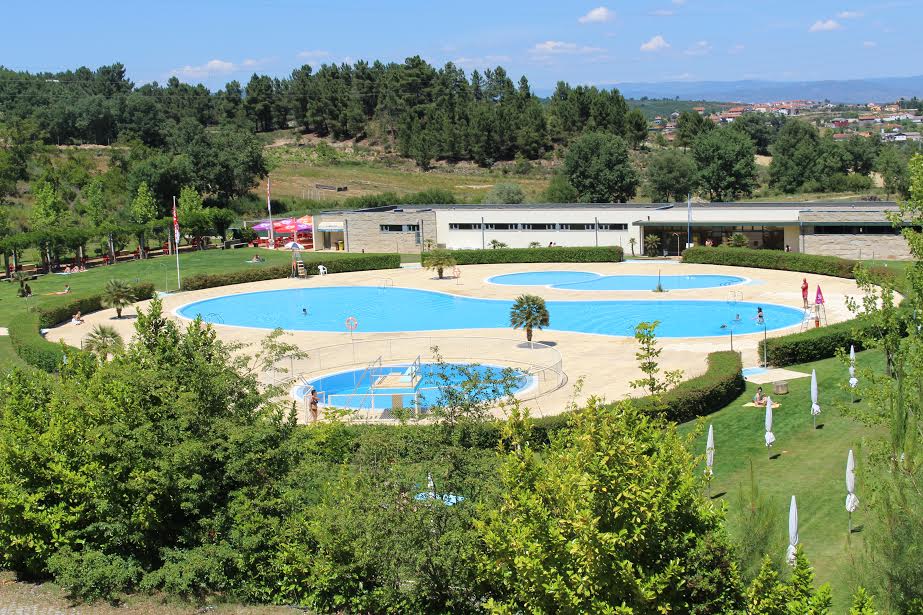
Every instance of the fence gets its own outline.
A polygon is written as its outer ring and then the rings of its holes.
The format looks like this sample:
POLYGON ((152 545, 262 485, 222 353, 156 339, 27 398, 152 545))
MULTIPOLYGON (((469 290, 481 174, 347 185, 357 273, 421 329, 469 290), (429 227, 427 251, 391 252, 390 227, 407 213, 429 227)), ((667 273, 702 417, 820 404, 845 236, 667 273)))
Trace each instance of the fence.
MULTIPOLYGON (((296 384, 291 391, 307 409, 307 398, 303 393, 304 385, 321 377, 341 372, 357 370, 362 373, 372 365, 411 365, 418 361, 425 364, 438 362, 486 365, 511 368, 521 371, 532 381, 515 396, 522 401, 533 400, 559 389, 566 384, 567 378, 560 353, 551 346, 537 342, 529 343, 507 338, 475 337, 408 336, 376 340, 367 340, 312 349, 305 359, 283 359, 275 370, 266 373, 266 380, 278 384, 284 376, 296 384)), ((380 392, 332 393, 318 389, 318 394, 327 406, 349 408, 360 419, 388 419, 392 403, 397 401, 393 392, 380 392)), ((412 408, 419 406, 419 399, 413 394, 399 394, 403 407, 412 408)))

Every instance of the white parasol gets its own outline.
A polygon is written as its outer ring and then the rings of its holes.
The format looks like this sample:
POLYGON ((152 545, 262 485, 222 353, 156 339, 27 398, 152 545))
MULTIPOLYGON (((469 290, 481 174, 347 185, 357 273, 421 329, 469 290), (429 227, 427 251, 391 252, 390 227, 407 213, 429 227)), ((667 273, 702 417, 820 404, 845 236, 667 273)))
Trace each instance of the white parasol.
POLYGON ((795 495, 793 495, 791 500, 789 516, 789 546, 787 552, 787 560, 790 565, 794 565, 796 560, 797 546, 799 541, 798 528, 798 515, 795 495))
POLYGON ((812 417, 815 429, 816 429, 816 417, 821 413, 821 409, 818 403, 818 386, 817 382, 816 371, 812 369, 810 390, 812 403, 811 410, 812 417))
POLYGON ((705 474, 710 478, 713 473, 713 467, 715 448, 714 442, 713 427, 711 424, 708 431, 706 447, 706 467, 705 474))
POLYGON ((855 388, 859 382, 855 376, 855 352, 854 347, 855 346, 851 345, 850 350, 850 361, 849 372, 850 376, 849 380, 849 384, 851 388, 855 388))
POLYGON ((765 427, 765 443, 767 447, 771 447, 775 441, 775 437, 772 431, 773 416, 772 409, 772 402, 771 398, 767 397, 766 402, 765 427))

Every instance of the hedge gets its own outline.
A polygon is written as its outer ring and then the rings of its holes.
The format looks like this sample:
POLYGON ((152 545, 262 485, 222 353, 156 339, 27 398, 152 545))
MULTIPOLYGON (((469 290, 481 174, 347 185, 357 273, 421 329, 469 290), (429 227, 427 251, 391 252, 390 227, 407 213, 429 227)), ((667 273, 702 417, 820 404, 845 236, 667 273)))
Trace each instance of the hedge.
MULTIPOLYGON (((13 321, 8 329, 11 344, 19 357, 29 365, 48 372, 56 372, 63 357, 63 350, 60 344, 51 343, 41 335, 40 329, 55 326, 70 319, 78 311, 85 314, 102 309, 103 295, 93 295, 85 297, 72 299, 59 305, 47 307, 35 307, 13 321)), ((139 301, 150 299, 155 295, 154 284, 142 283, 134 286, 135 294, 139 301)))
MULTIPOLYGON (((483 264, 525 263, 559 263, 570 262, 579 263, 602 262, 620 262, 624 260, 624 253, 621 247, 615 246, 602 246, 598 247, 564 247, 483 249, 467 250, 448 250, 458 265, 483 264)), ((426 254, 422 256, 425 262, 426 254)))
POLYGON ((723 265, 802 272, 844 278, 854 278, 854 271, 857 261, 835 257, 773 250, 724 247, 694 247, 685 250, 682 255, 682 262, 689 263, 723 265))
MULTIPOLYGON (((668 420, 680 423, 710 414, 727 406, 745 391, 745 383, 742 373, 741 354, 733 351, 718 351, 709 354, 707 358, 708 367, 705 373, 683 382, 663 395, 661 401, 666 407, 665 416, 668 420)), ((548 443, 552 433, 567 426, 569 421, 568 412, 555 416, 538 418, 534 422, 533 441, 539 443, 548 443)), ((649 396, 632 400, 643 407, 654 407, 649 396)))
MULTIPOLYGON (((281 266, 255 266, 251 269, 233 272, 213 274, 205 274, 190 276, 183 281, 183 290, 197 290, 237 284, 275 279, 286 278, 291 275, 291 268, 288 264, 281 266)), ((335 259, 325 262, 304 262, 308 275, 316 275, 320 264, 325 265, 328 273, 339 273, 369 270, 394 269, 400 267, 400 255, 359 255, 335 259)))

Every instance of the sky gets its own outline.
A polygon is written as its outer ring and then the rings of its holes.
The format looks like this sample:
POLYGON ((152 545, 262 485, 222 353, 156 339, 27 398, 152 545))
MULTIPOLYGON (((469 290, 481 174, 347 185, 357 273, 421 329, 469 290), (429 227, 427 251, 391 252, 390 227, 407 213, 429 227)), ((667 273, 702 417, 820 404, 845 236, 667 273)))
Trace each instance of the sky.
POLYGON ((288 0, 156 0, 152 2, 93 0, 83 2, 48 0, 40 2, 8 2, 2 11, 7 25, 0 37, 0 63, 8 68, 38 72, 122 62, 134 82, 165 81, 171 76, 216 88, 233 79, 245 83, 254 72, 284 77, 300 65, 363 60, 400 61, 415 54, 438 66, 451 61, 467 71, 502 65, 515 80, 525 73, 534 89, 547 91, 560 79, 574 84, 759 79, 786 81, 905 76, 923 73, 919 60, 919 24, 923 22, 923 0, 868 2, 844 0, 652 0, 572 1, 468 0, 464 2, 353 0, 319 2, 288 0))

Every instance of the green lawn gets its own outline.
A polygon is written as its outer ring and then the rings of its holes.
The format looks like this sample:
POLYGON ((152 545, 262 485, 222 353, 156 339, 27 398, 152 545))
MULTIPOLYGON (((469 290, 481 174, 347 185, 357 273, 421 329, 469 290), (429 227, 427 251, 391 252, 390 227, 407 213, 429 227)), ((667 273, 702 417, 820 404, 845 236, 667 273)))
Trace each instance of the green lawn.
MULTIPOLYGON (((746 393, 728 407, 704 419, 705 429, 695 442, 696 453, 704 453, 708 424, 713 425, 716 447, 712 492, 733 509, 737 492, 749 488, 749 466, 751 459, 761 494, 771 498, 770 504, 780 520, 778 544, 774 548, 783 555, 787 546, 787 524, 789 503, 792 495, 796 496, 798 504, 800 541, 816 570, 818 583, 829 582, 833 590, 835 612, 845 612, 852 590, 850 583, 850 551, 857 554, 862 551, 862 533, 853 533, 847 544, 847 513, 845 509, 845 467, 848 450, 852 447, 857 455, 863 439, 880 435, 843 414, 843 410, 851 404, 849 393, 840 388, 848 377, 846 368, 835 358, 790 368, 807 373, 816 368, 819 382, 819 400, 822 410, 817 422, 823 429, 812 430, 810 391, 810 378, 790 381, 790 393, 773 398, 783 404, 774 413, 775 444, 772 449, 777 458, 769 459, 764 442, 764 409, 742 407, 755 393, 756 385, 748 384, 746 393)), ((877 350, 857 354, 857 363, 877 369, 883 368, 881 357, 877 350)), ((866 522, 862 505, 853 516, 854 528, 866 522)), ((860 467, 857 471, 857 494, 861 502, 863 498, 860 467)), ((692 431, 693 423, 680 426, 683 432, 692 431)), ((733 511, 729 511, 729 524, 734 522, 733 511)))
MULTIPOLYGON (((34 296, 25 299, 17 297, 18 283, 0 282, 0 327, 6 327, 20 314, 35 305, 49 306, 66 303, 77 297, 100 293, 108 279, 119 279, 134 283, 145 281, 153 283, 159 291, 175 291, 177 286, 175 257, 165 256, 146 260, 140 260, 93 268, 85 272, 71 275, 44 275, 30 283, 34 296), (71 295, 57 295, 49 294, 63 290, 65 285, 71 285, 71 295)), ((211 250, 187 253, 180 256, 180 269, 183 276, 206 273, 225 272, 291 263, 291 253, 253 248, 242 248, 234 250, 211 250), (257 253, 265 258, 265 263, 253 264, 245 262, 257 253)), ((0 337, 0 372, 22 363, 13 352, 8 338, 0 337)), ((323 253, 305 252, 302 257, 306 261, 328 261, 350 257, 350 253, 323 253)))

